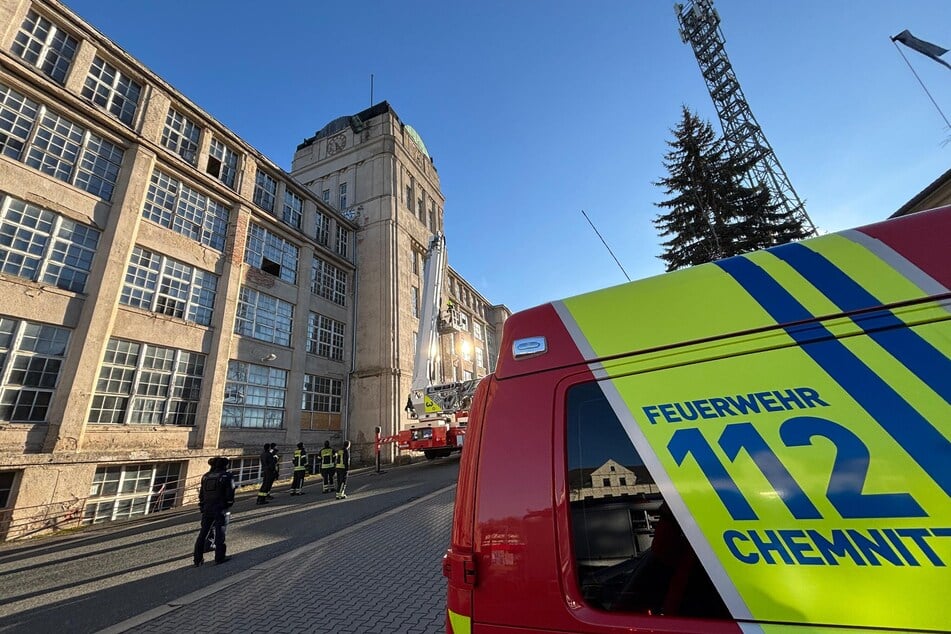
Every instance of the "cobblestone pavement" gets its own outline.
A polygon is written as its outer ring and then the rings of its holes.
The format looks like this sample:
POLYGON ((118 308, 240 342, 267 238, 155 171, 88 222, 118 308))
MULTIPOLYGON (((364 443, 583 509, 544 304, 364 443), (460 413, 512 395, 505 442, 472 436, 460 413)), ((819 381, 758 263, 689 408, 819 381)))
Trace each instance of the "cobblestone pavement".
MULTIPOLYGON (((444 632, 445 581, 441 569, 441 559, 449 540, 455 489, 452 485, 224 579, 204 588, 102 631, 107 634, 129 631, 138 633, 191 632, 213 633, 254 632, 277 634, 285 632, 419 634, 444 632)), ((218 568, 209 562, 197 572, 218 568)))

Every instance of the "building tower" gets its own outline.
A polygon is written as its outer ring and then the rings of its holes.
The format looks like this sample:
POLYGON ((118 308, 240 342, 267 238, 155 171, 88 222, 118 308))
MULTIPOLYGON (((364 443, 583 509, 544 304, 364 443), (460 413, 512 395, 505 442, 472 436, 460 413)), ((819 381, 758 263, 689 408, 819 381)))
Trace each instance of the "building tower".
POLYGON ((741 163, 751 165, 747 177, 749 186, 764 185, 770 193, 774 203, 788 215, 801 221, 805 230, 811 235, 817 233, 804 207, 751 111, 727 56, 723 34, 719 27, 720 19, 710 0, 692 0, 686 5, 678 3, 674 5, 680 27, 682 42, 691 44, 712 100, 717 110, 727 147, 732 157, 741 163))
MULTIPOLYGON (((422 310, 424 259, 433 234, 444 231, 444 203, 438 171, 422 138, 413 127, 403 122, 388 102, 382 101, 356 114, 337 117, 300 144, 294 154, 291 173, 320 199, 356 223, 357 280, 358 294, 354 334, 356 345, 350 384, 350 439, 359 445, 371 439, 378 425, 383 436, 395 435, 411 420, 404 410, 409 396, 422 310)), ((509 313, 504 306, 493 306, 451 266, 445 266, 439 311, 444 311, 451 300, 459 320, 455 328, 441 334, 436 384, 479 378, 494 370, 502 324, 509 313)), ((448 248, 465 236, 447 236, 448 248)))

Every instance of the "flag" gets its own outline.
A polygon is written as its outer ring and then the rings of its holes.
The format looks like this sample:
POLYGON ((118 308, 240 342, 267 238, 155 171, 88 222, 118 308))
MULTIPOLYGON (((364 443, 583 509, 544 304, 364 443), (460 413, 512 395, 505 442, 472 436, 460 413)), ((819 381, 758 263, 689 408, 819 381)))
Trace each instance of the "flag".
POLYGON ((939 58, 948 51, 948 49, 914 37, 907 29, 899 34, 891 38, 893 42, 896 41, 931 58, 947 67, 951 70, 951 64, 939 58))

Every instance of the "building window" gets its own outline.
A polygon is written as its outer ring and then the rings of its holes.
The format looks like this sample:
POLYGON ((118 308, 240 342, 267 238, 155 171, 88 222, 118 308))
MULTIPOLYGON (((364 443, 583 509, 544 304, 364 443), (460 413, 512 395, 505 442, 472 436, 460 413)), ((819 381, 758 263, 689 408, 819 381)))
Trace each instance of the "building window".
POLYGON ((308 352, 320 356, 339 361, 343 361, 344 335, 344 324, 325 316, 310 312, 308 327, 308 352))
POLYGON ((240 335, 289 347, 293 322, 293 305, 277 298, 262 293, 242 285, 239 297, 234 332, 240 335))
POLYGON ((0 272, 34 281, 52 284, 59 288, 80 293, 84 291, 101 232, 90 227, 80 224, 54 213, 9 196, 0 197, 0 272))
POLYGON ((484 358, 484 354, 483 350, 481 346, 476 346, 475 350, 476 368, 485 368, 484 358))
POLYGON ((461 341, 460 345, 461 349, 462 358, 466 361, 472 361, 472 356, 473 352, 471 343, 464 337, 460 337, 461 341))
POLYGON ((432 201, 430 206, 429 217, 429 228, 431 232, 436 233, 438 230, 436 222, 436 218, 437 218, 435 201, 432 201))
POLYGON ((414 189, 415 183, 413 178, 410 178, 410 183, 406 185, 406 194, 405 198, 407 207, 410 211, 415 213, 414 205, 415 197, 414 189))
POLYGON ((12 52, 38 69, 58 83, 63 86, 70 65, 79 42, 52 22, 30 9, 13 43, 12 52))
POLYGON ((283 417, 286 394, 287 372, 280 369, 257 365, 231 360, 229 362, 222 414, 222 428, 256 428, 279 429, 283 428, 283 417))
POLYGON ((347 259, 349 253, 350 235, 350 230, 338 225, 336 229, 336 250, 338 254, 347 259))
POLYGON ((206 355, 112 338, 107 346, 96 387, 88 422, 93 423, 195 426, 206 355))
POLYGON ((418 318, 419 316, 419 288, 414 285, 411 289, 411 295, 412 311, 413 317, 418 318))
POLYGON ((329 189, 324 189, 322 192, 322 200, 329 205, 331 203, 330 198, 331 194, 331 190, 329 189))
POLYGON ((418 200, 417 209, 418 217, 420 221, 425 225, 426 217, 425 192, 421 190, 418 200))
POLYGON ((469 326, 468 316, 466 312, 461 311, 457 311, 457 316, 458 320, 457 323, 459 328, 464 331, 468 332, 469 326))
POLYGON ((122 149, 0 83, 0 150, 5 155, 24 162, 31 167, 107 200, 111 198, 123 157, 122 149))
POLYGON ((311 412, 340 413, 342 401, 342 380, 306 374, 305 373, 302 400, 302 411, 311 412))
POLYGON ((341 183, 339 186, 339 204, 338 209, 345 210, 348 202, 348 198, 347 183, 341 183))
POLYGON ((574 568, 584 602, 605 611, 665 615, 660 617, 729 618, 729 613, 662 496, 645 462, 639 455, 598 382, 589 382, 571 386, 567 391, 564 435, 574 568), (629 484, 621 491, 609 489, 622 473, 629 484))
POLYGON ((222 204, 198 192, 159 170, 154 169, 142 214, 145 218, 220 251, 223 250, 228 221, 228 209, 222 204))
POLYGON ((261 208, 273 213, 274 212, 277 188, 277 184, 276 180, 266 173, 257 168, 255 179, 255 185, 253 195, 253 202, 261 208))
POLYGON ((98 467, 95 473, 89 496, 84 509, 82 523, 86 525, 136 517, 172 508, 176 505, 180 489, 184 483, 181 477, 182 463, 155 463, 98 467))
POLYGON ((243 457, 232 460, 230 470, 233 475, 236 486, 243 486, 251 484, 261 480, 262 476, 261 471, 261 462, 259 458, 247 457, 243 457))
POLYGON ((297 229, 301 229, 303 202, 301 198, 292 192, 285 190, 284 203, 282 213, 282 220, 288 225, 297 229))
POLYGON ((83 96, 117 117, 124 123, 131 126, 134 118, 141 92, 141 85, 128 77, 101 58, 96 56, 91 66, 82 91, 83 96))
POLYGON ((257 224, 251 223, 248 233, 245 254, 245 262, 267 273, 292 284, 296 284, 299 249, 294 245, 257 224))
POLYGON ((316 219, 316 223, 315 240, 322 245, 327 246, 329 241, 329 236, 330 220, 328 216, 320 212, 317 212, 316 219))
POLYGON ((413 262, 413 271, 414 275, 419 275, 419 266, 420 254, 414 250, 412 254, 413 262))
POLYGON ((162 143, 166 148, 179 155, 189 163, 193 165, 197 165, 197 158, 201 128, 182 114, 170 107, 167 116, 162 138, 162 143))
POLYGON ((479 341, 483 341, 484 337, 483 332, 483 326, 481 323, 473 321, 473 335, 475 339, 479 341))
POLYGON ((314 256, 312 261, 311 292, 317 295, 342 306, 346 304, 347 284, 347 274, 342 270, 318 257, 314 256))
POLYGON ((46 421, 49 406, 58 383, 60 369, 64 360, 71 330, 49 325, 12 319, 8 317, 0 317, 0 421, 34 423, 46 421))
POLYGON ((140 247, 136 246, 131 257, 120 299, 120 303, 210 326, 216 293, 218 276, 140 247))
POLYGON ((217 138, 212 138, 210 145, 206 172, 214 177, 232 189, 235 189, 238 161, 238 154, 217 138))

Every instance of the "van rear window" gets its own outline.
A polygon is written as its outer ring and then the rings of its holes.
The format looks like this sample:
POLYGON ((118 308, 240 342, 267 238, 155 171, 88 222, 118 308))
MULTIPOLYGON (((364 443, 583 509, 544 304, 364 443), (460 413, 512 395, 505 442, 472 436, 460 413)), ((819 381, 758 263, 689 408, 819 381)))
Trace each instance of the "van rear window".
POLYGON ((659 615, 730 619, 727 610, 677 522, 669 510, 654 480, 604 395, 598 381, 570 387, 567 396, 567 480, 569 491, 574 562, 581 593, 588 604, 597 609, 659 615))

